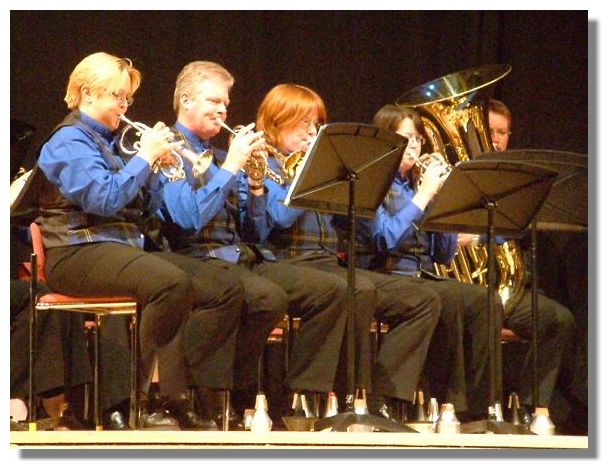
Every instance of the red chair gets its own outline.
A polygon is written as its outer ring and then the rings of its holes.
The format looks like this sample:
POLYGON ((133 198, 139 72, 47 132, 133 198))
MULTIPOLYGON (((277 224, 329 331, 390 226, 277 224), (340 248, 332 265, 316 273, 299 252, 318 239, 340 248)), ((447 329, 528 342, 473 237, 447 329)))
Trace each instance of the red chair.
POLYGON ((115 315, 129 315, 131 319, 131 423, 133 428, 137 428, 139 424, 139 321, 140 311, 136 301, 130 297, 76 297, 53 293, 45 294, 39 297, 37 285, 38 281, 46 282, 45 267, 45 255, 41 232, 38 224, 32 222, 30 226, 33 248, 29 269, 30 273, 30 337, 29 366, 30 381, 29 386, 30 399, 28 413, 29 430, 36 430, 36 402, 37 398, 34 379, 34 360, 36 349, 36 324, 38 311, 57 311, 67 313, 85 313, 94 315, 95 329, 93 366, 94 368, 93 395, 95 430, 103 430, 99 400, 101 391, 99 378, 100 374, 100 341, 102 330, 102 318, 115 315))

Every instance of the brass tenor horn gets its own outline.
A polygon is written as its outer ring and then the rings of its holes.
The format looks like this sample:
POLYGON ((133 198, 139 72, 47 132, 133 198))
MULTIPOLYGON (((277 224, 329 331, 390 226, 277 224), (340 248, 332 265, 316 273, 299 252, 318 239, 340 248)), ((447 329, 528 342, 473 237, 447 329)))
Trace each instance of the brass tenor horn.
MULTIPOLYGON (((453 73, 411 89, 398 98, 396 105, 403 107, 414 108, 420 115, 434 150, 445 155, 451 164, 472 159, 482 153, 494 151, 484 111, 484 101, 492 87, 511 71, 511 66, 502 64, 484 66, 453 73)), ((499 282, 498 290, 505 308, 505 314, 509 315, 525 293, 526 272, 523 252, 516 241, 509 241, 503 244, 495 246, 499 282)), ((443 276, 455 278, 460 281, 487 286, 488 254, 487 245, 481 244, 476 246, 468 245, 459 249, 450 266, 436 265, 436 272, 443 276)))

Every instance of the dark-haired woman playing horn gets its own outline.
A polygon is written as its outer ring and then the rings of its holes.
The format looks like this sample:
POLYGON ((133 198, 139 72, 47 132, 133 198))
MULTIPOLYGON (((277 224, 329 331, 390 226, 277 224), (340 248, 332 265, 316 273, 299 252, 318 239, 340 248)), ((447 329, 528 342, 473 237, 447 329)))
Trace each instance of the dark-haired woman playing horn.
MULTIPOLYGON (((488 397, 489 370, 487 320, 487 291, 482 287, 461 283, 454 280, 437 279, 432 275, 434 262, 449 264, 456 252, 458 235, 450 233, 429 233, 419 229, 416 225, 422 218, 429 203, 440 189, 446 176, 445 165, 440 161, 434 161, 425 166, 424 174, 420 174, 418 167, 426 135, 423 123, 415 111, 387 104, 377 112, 373 120, 374 125, 392 130, 408 138, 408 146, 404 152, 400 166, 387 196, 377 211, 373 240, 377 254, 374 264, 377 270, 391 272, 396 275, 406 275, 426 278, 425 285, 438 293, 441 300, 441 314, 431 345, 425 369, 429 382, 431 394, 442 402, 451 402, 464 421, 482 418, 488 414, 488 397)), ((501 315, 503 310, 500 300, 496 295, 496 309, 501 315)), ((422 160, 430 161, 423 155, 422 160)))

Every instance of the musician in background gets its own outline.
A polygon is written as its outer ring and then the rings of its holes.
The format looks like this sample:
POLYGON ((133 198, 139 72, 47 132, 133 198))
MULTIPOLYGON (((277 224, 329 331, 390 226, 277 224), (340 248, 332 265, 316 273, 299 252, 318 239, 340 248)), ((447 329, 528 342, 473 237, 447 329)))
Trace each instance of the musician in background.
MULTIPOLYGON (((299 393, 329 392, 333 390, 340 346, 345 328, 345 310, 346 292, 343 285, 334 281, 330 274, 298 266, 278 262, 271 251, 242 241, 241 216, 246 210, 247 200, 265 193, 257 173, 254 179, 244 173, 252 151, 243 151, 243 140, 254 142, 257 153, 265 144, 261 131, 252 132, 252 124, 237 132, 227 152, 215 148, 208 169, 202 174, 194 175, 192 162, 185 160, 186 180, 171 182, 163 189, 164 203, 165 235, 172 250, 191 256, 201 263, 215 265, 241 279, 244 286, 245 302, 234 344, 234 384, 231 376, 226 378, 223 388, 233 388, 233 404, 239 412, 254 404, 254 396, 245 392, 257 384, 257 365, 270 332, 287 313, 302 319, 291 350, 286 384, 291 391, 299 393), (239 201, 239 188, 243 191, 244 199, 239 201)), ((212 62, 198 61, 186 65, 178 76, 174 94, 174 106, 177 116, 175 130, 194 156, 210 148, 210 140, 221 131, 220 124, 226 120, 230 91, 235 80, 223 66, 212 62)), ((189 357, 192 372, 196 374, 209 373, 201 366, 208 357, 189 357)), ((186 333, 186 342, 197 339, 197 330, 186 333)), ((225 370, 225 361, 215 362, 218 370, 225 370)))
MULTIPOLYGON (((293 152, 305 152, 316 136, 319 126, 326 122, 327 114, 325 104, 319 95, 310 88, 295 84, 280 84, 271 89, 264 98, 257 112, 257 128, 263 131, 267 142, 277 150, 267 161, 272 176, 263 181, 264 190, 247 200, 248 215, 247 234, 273 251, 281 264, 316 270, 313 277, 325 273, 331 276, 331 282, 343 291, 347 289, 347 267, 340 255, 343 244, 343 218, 322 213, 285 206, 284 201, 292 182, 285 166, 293 152)), ((412 400, 424 362, 428 345, 438 317, 439 302, 436 294, 415 281, 358 269, 356 274, 355 299, 355 312, 357 381, 355 385, 368 391, 368 406, 371 414, 395 420, 397 403, 412 400), (376 362, 372 364, 370 346, 370 326, 374 316, 390 324, 390 332, 384 337, 376 362)))
MULTIPOLYGON (((148 253, 144 251, 145 236, 140 226, 146 216, 148 195, 154 195, 166 181, 164 174, 152 170, 158 160, 163 163, 171 160, 170 152, 179 147, 170 129, 161 122, 141 134, 139 153, 126 163, 115 150, 115 133, 140 84, 141 76, 129 60, 98 52, 85 57, 70 74, 65 100, 71 112, 54 130, 42 147, 37 164, 43 186, 39 194, 39 218, 46 252, 48 285, 54 291, 79 296, 133 296, 142 308, 141 339, 144 391, 149 384, 155 352, 175 337, 183 321, 188 321, 192 309, 225 316, 227 323, 238 316, 242 307, 242 284, 228 273, 194 262, 190 258, 171 253, 148 253)), ((184 379, 168 383, 171 398, 167 408, 184 429, 209 429, 210 425, 193 412, 186 397, 188 382, 184 379)), ((127 418, 109 425, 114 429, 128 428, 127 418)), ((162 413, 158 420, 144 419, 144 425, 164 424, 162 413)), ((212 337, 207 344, 210 354, 216 345, 212 337)))
POLYGON ((512 115, 510 109, 502 102, 495 99, 490 99, 488 105, 488 121, 492 143, 496 151, 503 151, 507 150, 511 133, 511 123, 512 115))
MULTIPOLYGON (((414 110, 386 104, 374 116, 373 125, 392 130, 408 138, 408 145, 403 155, 401 164, 389 192, 377 211, 374 232, 370 233, 377 253, 375 261, 372 266, 375 270, 389 272, 396 276, 415 276, 427 279, 424 285, 437 293, 441 301, 440 318, 432 340, 425 368, 432 397, 437 397, 440 402, 451 402, 464 421, 482 419, 487 416, 488 404, 489 362, 488 357, 487 290, 482 287, 439 278, 434 275, 433 262, 449 264, 456 252, 458 235, 454 233, 432 233, 421 230, 416 224, 422 219, 429 203, 439 191, 447 175, 440 161, 429 158, 425 161, 427 168, 422 175, 415 161, 420 158, 426 134, 422 121, 414 110)), ((503 309, 497 294, 495 300, 495 311, 502 317, 503 309)))
MULTIPOLYGON (((538 381, 539 401, 537 405, 541 407, 551 407, 552 398, 559 378, 564 382, 572 381, 574 353, 573 346, 575 323, 572 313, 563 305, 539 292, 538 299, 538 381)), ((519 394, 521 403, 528 408, 529 412, 533 413, 533 367, 531 346, 532 328, 531 289, 527 288, 524 296, 504 322, 504 327, 526 341, 528 345, 523 361, 517 353, 503 353, 506 374, 505 379, 512 381, 512 390, 519 394)), ((488 122, 493 145, 498 152, 507 150, 511 133, 512 114, 508 107, 501 101, 490 99, 488 106, 488 122)), ((551 415, 558 428, 563 424, 566 416, 551 410, 551 415)), ((529 241, 529 237, 523 239, 522 244, 529 241)))

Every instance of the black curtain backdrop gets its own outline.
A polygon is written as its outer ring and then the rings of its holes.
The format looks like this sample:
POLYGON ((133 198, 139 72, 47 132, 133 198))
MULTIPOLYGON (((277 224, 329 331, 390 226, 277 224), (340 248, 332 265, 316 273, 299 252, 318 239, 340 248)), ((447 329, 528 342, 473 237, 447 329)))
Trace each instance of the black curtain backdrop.
POLYGON ((512 148, 545 148, 587 153, 587 129, 588 19, 585 11, 200 11, 10 11, 10 62, 11 115, 37 127, 36 138, 40 141, 67 111, 63 99, 70 72, 80 60, 90 53, 102 51, 130 58, 143 74, 143 82, 128 116, 146 123, 158 121, 173 122, 172 96, 176 75, 186 63, 195 60, 209 60, 221 63, 236 77, 227 121, 232 125, 253 121, 260 101, 268 90, 278 83, 293 82, 312 87, 325 99, 332 121, 370 122, 376 110, 386 103, 392 103, 404 92, 427 81, 468 68, 493 63, 508 63, 514 70, 495 87, 495 97, 504 100, 514 112, 512 148))

